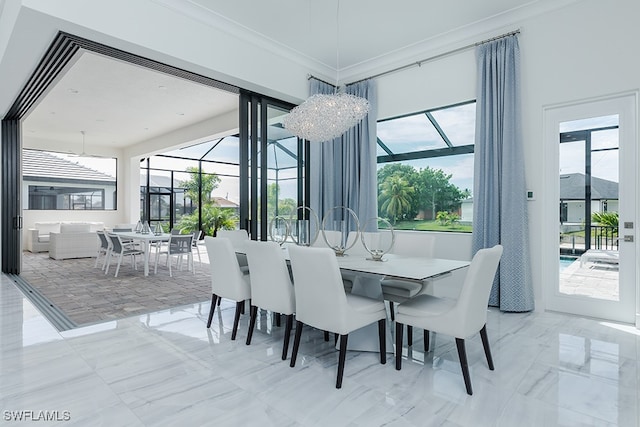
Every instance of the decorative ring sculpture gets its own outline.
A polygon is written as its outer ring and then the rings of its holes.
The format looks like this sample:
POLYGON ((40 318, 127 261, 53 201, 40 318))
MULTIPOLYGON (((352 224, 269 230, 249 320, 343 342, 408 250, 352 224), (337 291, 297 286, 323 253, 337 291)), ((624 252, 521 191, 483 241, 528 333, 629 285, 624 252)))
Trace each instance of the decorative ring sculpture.
POLYGON ((395 241, 395 236, 393 228, 390 222, 383 218, 370 218, 363 223, 360 230, 360 235, 363 246, 371 255, 371 260, 378 261, 383 261, 383 256, 392 249, 395 241), (367 227, 369 227, 377 231, 367 232, 367 227), (390 234, 390 237, 385 238, 384 234, 390 234), (380 228, 381 223, 384 224, 384 228, 380 228))
POLYGON ((330 209, 325 213, 322 224, 322 233, 325 243, 334 250, 336 256, 344 256, 346 252, 356 244, 358 237, 360 226, 356 213, 350 208, 343 206, 337 206, 330 209), (326 233, 330 231, 335 231, 340 233, 340 242, 329 241, 326 233), (354 239, 349 242, 349 232, 353 230, 356 234, 354 239), (326 228, 333 221, 335 226, 330 230, 326 228), (331 216, 338 216, 335 219, 331 216))

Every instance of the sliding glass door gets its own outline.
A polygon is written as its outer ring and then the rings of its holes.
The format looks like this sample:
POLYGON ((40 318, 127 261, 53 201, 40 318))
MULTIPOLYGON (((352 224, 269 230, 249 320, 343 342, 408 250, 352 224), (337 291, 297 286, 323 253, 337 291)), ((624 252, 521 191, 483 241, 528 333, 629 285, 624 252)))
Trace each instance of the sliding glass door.
POLYGON ((240 110, 240 220, 241 228, 248 229, 253 240, 268 240, 269 236, 268 228, 271 221, 275 216, 288 218, 300 206, 308 206, 308 193, 305 179, 307 162, 304 157, 308 154, 307 143, 300 140, 283 127, 282 120, 293 106, 282 102, 253 94, 241 93, 240 110))

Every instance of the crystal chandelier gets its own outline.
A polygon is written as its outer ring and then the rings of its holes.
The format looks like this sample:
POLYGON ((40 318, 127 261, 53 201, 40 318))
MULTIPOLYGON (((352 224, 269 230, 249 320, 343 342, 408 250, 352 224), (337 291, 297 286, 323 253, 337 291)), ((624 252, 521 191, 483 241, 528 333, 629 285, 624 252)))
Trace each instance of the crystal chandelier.
MULTIPOLYGON (((322 142, 331 140, 338 137, 361 121, 369 113, 369 102, 364 98, 349 94, 339 92, 339 46, 336 46, 336 91, 332 94, 316 94, 311 96, 300 105, 292 109, 288 115, 283 119, 283 126, 297 136, 312 142, 322 142)), ((337 44, 339 40, 339 19, 340 0, 338 0, 336 17, 337 27, 337 44)))
POLYGON ((314 142, 328 141, 338 137, 365 117, 369 110, 369 103, 366 99, 345 93, 337 93, 333 94, 314 94, 301 104, 293 109, 283 120, 284 127, 299 137, 314 142))

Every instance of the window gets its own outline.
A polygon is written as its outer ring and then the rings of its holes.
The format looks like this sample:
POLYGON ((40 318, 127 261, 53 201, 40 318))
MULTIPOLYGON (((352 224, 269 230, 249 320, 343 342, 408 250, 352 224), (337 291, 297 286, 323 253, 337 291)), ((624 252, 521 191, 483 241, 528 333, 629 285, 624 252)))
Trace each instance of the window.
POLYGON ((378 215, 391 221, 397 229, 470 232, 473 213, 472 195, 473 183, 473 159, 475 132, 475 101, 464 103, 380 121, 377 125, 378 201, 378 215))
POLYGON ((23 209, 38 210, 115 210, 117 197, 117 181, 116 177, 117 159, 110 158, 81 157, 52 152, 23 149, 23 209))

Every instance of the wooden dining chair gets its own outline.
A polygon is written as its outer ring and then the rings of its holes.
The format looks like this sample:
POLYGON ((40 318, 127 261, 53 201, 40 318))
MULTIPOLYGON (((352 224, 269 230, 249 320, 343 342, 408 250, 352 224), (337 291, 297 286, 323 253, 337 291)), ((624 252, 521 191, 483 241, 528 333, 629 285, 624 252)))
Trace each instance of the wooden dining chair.
POLYGON ((341 388, 343 377, 349 333, 374 322, 378 322, 380 360, 381 364, 386 364, 386 310, 383 301, 362 296, 345 293, 339 266, 334 251, 328 248, 322 248, 291 246, 289 252, 295 287, 296 319, 296 330, 290 365, 295 368, 296 359, 300 344, 303 325, 307 325, 339 335, 340 345, 336 388, 341 388))
POLYGON ((486 328, 488 299, 497 269, 503 250, 503 246, 497 245, 489 249, 480 249, 473 258, 462 286, 458 299, 441 298, 425 294, 419 295, 399 305, 396 320, 396 369, 400 371, 402 363, 402 352, 403 324, 424 329, 424 347, 426 353, 429 349, 429 332, 443 333, 455 337, 460 362, 466 388, 468 394, 472 396, 472 389, 465 346, 465 340, 479 331, 481 337, 489 369, 494 370, 486 328))

